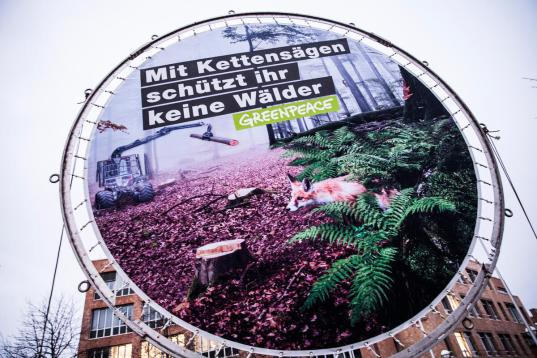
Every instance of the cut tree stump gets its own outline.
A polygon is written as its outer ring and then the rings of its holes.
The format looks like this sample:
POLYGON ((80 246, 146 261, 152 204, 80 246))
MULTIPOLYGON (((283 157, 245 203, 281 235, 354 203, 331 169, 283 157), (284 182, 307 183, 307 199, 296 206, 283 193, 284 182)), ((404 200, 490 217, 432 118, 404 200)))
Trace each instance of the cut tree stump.
POLYGON ((212 243, 200 247, 196 250, 195 277, 193 286, 207 286, 222 276, 238 269, 244 269, 253 258, 247 248, 244 239, 238 239, 212 243))

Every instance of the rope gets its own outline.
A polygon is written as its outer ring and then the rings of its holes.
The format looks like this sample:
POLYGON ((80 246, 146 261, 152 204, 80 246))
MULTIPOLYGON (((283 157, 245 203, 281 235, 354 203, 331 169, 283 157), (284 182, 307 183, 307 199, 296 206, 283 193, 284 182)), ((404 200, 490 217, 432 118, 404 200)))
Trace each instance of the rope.
MULTIPOLYGON (((513 191, 518 202, 529 225, 533 233, 533 235, 537 240, 537 233, 527 212, 517 191, 511 178, 503 161, 495 144, 491 139, 489 141, 493 150, 493 153, 497 159, 501 167, 504 174, 508 181, 510 186, 513 191)), ((488 129, 484 128, 484 132, 490 137, 493 138, 489 133, 488 129)))
POLYGON ((62 228, 59 243, 57 252, 55 266, 51 286, 45 317, 42 335, 40 341, 38 345, 38 353, 37 357, 39 358, 43 357, 43 352, 42 352, 48 319, 51 303, 52 298, 54 289, 58 266, 63 238, 65 230, 65 226, 62 226, 62 228))

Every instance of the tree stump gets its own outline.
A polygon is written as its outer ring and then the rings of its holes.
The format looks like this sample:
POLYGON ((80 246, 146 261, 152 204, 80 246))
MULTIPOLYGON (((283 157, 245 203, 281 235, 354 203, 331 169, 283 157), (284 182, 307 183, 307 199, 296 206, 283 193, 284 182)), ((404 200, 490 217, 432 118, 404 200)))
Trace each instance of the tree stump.
POLYGON ((252 262, 252 257, 247 248, 243 239, 237 239, 212 243, 199 247, 196 251, 195 274, 195 281, 198 285, 207 286, 222 276, 229 273, 234 270, 240 269, 244 269, 251 260, 252 262))

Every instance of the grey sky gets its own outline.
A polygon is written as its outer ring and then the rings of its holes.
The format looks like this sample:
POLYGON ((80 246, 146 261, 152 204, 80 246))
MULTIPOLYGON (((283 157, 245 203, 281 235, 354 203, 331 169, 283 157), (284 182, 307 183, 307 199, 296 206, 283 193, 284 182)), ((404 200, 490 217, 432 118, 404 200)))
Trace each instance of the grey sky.
MULTIPOLYGON (((536 189, 537 171, 533 165, 536 152, 537 111, 537 82, 526 81, 522 77, 537 78, 537 3, 533 1, 454 1, 448 2, 412 1, 381 1, 353 2, 334 0, 327 2, 275 0, 269 2, 237 1, 216 2, 198 1, 196 6, 176 1, 47 1, 18 1, 0 0, 0 66, 1 150, 4 154, 0 187, 2 191, 0 249, 0 333, 9 334, 15 331, 26 300, 45 297, 48 293, 61 225, 57 185, 48 183, 48 175, 58 172, 63 147, 69 129, 83 98, 83 90, 94 86, 115 65, 154 34, 164 34, 178 27, 210 17, 225 14, 231 9, 237 11, 272 10, 311 14, 346 22, 354 22, 359 28, 377 33, 425 61, 464 99, 480 122, 486 123, 490 129, 499 129, 502 138, 497 144, 533 220, 537 221, 536 189)), ((510 189, 506 187, 506 204, 516 214, 507 220, 499 266, 513 292, 521 296, 527 307, 537 307, 537 287, 534 274, 537 270, 537 240, 533 238, 510 189)), ((75 288, 83 276, 65 239, 61 259, 56 292, 71 296, 82 305, 82 296, 75 288)))

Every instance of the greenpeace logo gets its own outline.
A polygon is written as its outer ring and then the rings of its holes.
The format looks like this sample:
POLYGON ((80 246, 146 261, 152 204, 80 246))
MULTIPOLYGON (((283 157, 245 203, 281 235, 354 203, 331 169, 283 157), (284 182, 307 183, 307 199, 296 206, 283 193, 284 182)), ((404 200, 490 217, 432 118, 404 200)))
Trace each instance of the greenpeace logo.
POLYGON ((242 130, 274 123, 321 114, 332 112, 339 110, 339 103, 336 96, 333 95, 325 97, 310 100, 300 101, 272 107, 234 114, 233 118, 236 130, 242 130))

